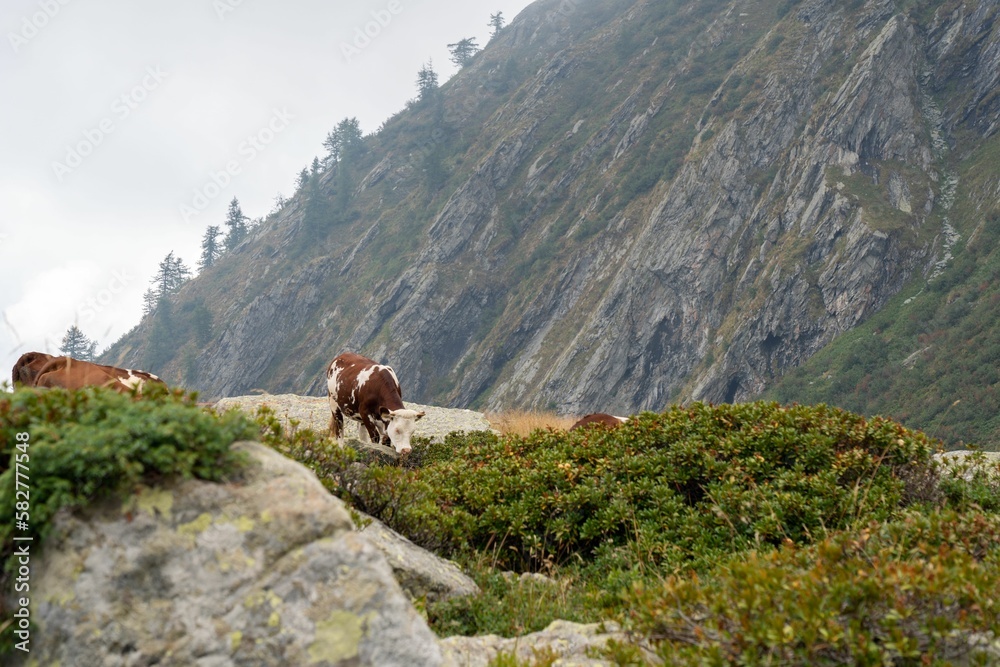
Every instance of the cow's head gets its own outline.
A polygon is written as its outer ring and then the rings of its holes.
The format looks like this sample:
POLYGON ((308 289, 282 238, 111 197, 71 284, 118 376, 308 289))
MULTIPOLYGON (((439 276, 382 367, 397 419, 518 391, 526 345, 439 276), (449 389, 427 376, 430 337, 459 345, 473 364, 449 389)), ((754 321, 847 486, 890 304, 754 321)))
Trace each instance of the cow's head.
POLYGON ((12 370, 12 381, 15 388, 19 385, 28 386, 34 386, 35 381, 43 367, 55 358, 47 353, 35 352, 29 352, 22 355, 15 364, 12 370))
POLYGON ((416 421, 425 416, 425 412, 406 409, 389 410, 383 407, 379 413, 386 426, 386 431, 391 443, 399 454, 405 454, 411 451, 410 439, 416 425, 416 421))

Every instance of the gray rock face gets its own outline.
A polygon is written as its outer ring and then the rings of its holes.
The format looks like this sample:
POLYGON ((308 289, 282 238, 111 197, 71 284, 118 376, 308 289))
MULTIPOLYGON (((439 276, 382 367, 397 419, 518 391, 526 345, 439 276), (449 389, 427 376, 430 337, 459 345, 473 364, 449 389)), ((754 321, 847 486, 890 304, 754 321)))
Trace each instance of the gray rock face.
MULTIPOLYGON (((1000 130, 1000 25, 997 3, 963 1, 920 10, 887 0, 859 3, 801 0, 772 20, 773 8, 729 3, 705 13, 696 2, 682 3, 675 21, 654 1, 607 2, 593 8, 572 0, 543 0, 527 9, 443 89, 439 106, 415 105, 368 142, 349 219, 309 243, 301 229, 305 196, 298 196, 216 273, 200 277, 178 294, 179 302, 212 291, 213 339, 205 346, 179 340, 188 350, 156 373, 218 397, 257 389, 321 395, 323 365, 345 348, 394 365, 407 397, 429 403, 497 409, 545 408, 573 414, 661 409, 671 400, 739 401, 754 397, 781 374, 878 311, 910 281, 924 281, 948 258, 958 221, 947 222, 950 206, 976 212, 996 197, 995 179, 965 178, 957 165, 1000 130), (424 174, 436 155, 442 183, 429 187, 424 174)), ((140 366, 147 326, 106 357, 121 366, 140 366)), ((984 220, 962 221, 971 230, 984 220)))
POLYGON ((970 480, 978 473, 984 473, 991 478, 1000 478, 1000 452, 975 452, 967 450, 957 450, 935 454, 934 459, 941 463, 946 474, 954 474, 970 480))
POLYGON ((257 462, 246 480, 222 485, 190 480, 162 488, 142 490, 128 506, 110 503, 56 520, 33 580, 33 617, 39 625, 29 658, 36 663, 99 667, 150 664, 187 666, 264 665, 440 665, 442 657, 434 636, 398 586, 382 554, 355 531, 346 510, 307 469, 254 442, 238 445, 257 462))

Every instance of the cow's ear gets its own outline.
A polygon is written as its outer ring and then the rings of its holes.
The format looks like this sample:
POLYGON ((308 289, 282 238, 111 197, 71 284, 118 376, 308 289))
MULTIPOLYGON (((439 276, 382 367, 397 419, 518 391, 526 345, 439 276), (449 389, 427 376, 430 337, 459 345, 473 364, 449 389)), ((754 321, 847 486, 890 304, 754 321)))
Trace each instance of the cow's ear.
POLYGON ((421 411, 417 413, 415 417, 415 420, 418 420, 426 415, 427 414, 423 411, 421 411))
POLYGON ((392 415, 391 411, 385 407, 380 407, 380 417, 386 421, 390 419, 392 415))

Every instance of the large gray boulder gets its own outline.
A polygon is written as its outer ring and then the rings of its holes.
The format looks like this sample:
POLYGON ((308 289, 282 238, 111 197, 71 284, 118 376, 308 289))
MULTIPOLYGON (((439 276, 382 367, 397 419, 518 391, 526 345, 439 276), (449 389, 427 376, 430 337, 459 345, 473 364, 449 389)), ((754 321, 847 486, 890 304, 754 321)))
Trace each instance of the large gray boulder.
POLYGON ((360 530, 361 534, 384 555, 401 587, 414 599, 423 599, 429 602, 478 594, 480 590, 477 584, 454 563, 417 546, 408 539, 376 519, 362 515, 367 523, 360 530))
POLYGON ((14 655, 15 664, 54 664, 103 667, 140 665, 220 667, 234 665, 441 665, 442 657, 436 638, 399 587, 383 554, 355 530, 345 507, 304 467, 257 443, 237 443, 253 462, 242 479, 224 485, 188 479, 156 488, 143 488, 127 503, 107 501, 73 514, 61 513, 32 567, 31 612, 36 625, 29 654, 14 655))

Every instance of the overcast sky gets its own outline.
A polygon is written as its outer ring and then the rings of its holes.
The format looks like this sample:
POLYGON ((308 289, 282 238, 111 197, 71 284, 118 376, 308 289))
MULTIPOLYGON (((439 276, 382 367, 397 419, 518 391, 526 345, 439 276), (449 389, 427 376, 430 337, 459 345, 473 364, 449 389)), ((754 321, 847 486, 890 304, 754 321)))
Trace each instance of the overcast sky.
POLYGON ((103 350, 139 321, 143 294, 161 259, 172 250, 194 270, 205 227, 222 224, 229 201, 237 196, 247 216, 266 216, 278 194, 292 195, 296 174, 323 150, 322 141, 340 118, 357 116, 366 135, 416 96, 416 72, 430 59, 443 82, 455 72, 446 45, 468 36, 487 43, 490 15, 501 10, 508 24, 529 2, 525 0, 367 0, 354 2, 251 0, 2 0, 0 16, 4 42, 0 47, 0 286, 2 379, 22 352, 34 350, 55 353, 68 326, 76 324, 103 350))

